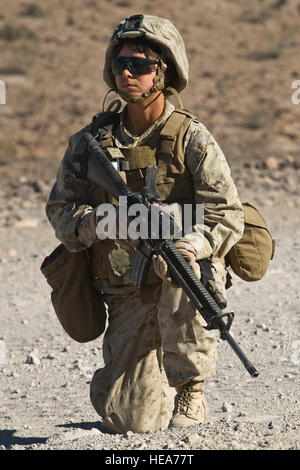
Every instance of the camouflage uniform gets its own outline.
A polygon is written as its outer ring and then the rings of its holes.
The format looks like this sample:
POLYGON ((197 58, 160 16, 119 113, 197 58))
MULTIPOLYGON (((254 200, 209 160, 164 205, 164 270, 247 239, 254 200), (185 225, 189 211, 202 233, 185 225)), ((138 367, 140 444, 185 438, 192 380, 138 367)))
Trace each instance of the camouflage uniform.
MULTIPOLYGON (((46 208, 47 214, 57 236, 70 251, 79 251, 89 247, 93 260, 93 274, 97 276, 108 308, 108 324, 103 343, 103 354, 105 367, 96 371, 91 383, 91 402, 109 428, 119 432, 131 430, 135 432, 156 431, 168 426, 174 404, 174 388, 193 380, 202 381, 215 375, 216 349, 214 338, 202 327, 205 323, 180 288, 174 289, 154 276, 145 288, 137 289, 128 282, 132 252, 124 252, 114 241, 97 241, 95 226, 95 207, 105 201, 101 192, 91 183, 83 180, 73 154, 80 133, 72 138, 61 165, 46 208)), ((193 233, 186 235, 181 239, 192 244, 197 252, 197 259, 211 258, 217 285, 225 295, 226 273, 223 261, 225 255, 242 235, 244 224, 242 207, 225 158, 217 143, 202 123, 193 119, 183 139, 183 150, 186 166, 192 179, 194 202, 205 205, 204 223, 194 226, 193 233)), ((153 149, 159 145, 160 129, 174 110, 174 106, 166 99, 164 113, 148 130, 138 137, 130 134, 123 124, 124 110, 114 136, 115 145, 121 149, 135 148, 146 145, 153 149)), ((160 185, 161 195, 168 184, 162 175, 160 185)), ((185 201, 179 197, 178 201, 171 201, 170 206, 185 201)))

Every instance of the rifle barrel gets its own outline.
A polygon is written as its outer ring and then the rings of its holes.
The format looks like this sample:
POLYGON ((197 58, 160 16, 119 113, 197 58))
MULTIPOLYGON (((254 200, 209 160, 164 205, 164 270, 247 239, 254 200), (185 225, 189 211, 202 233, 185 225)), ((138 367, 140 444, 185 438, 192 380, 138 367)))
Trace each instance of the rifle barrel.
POLYGON ((238 344, 229 332, 224 332, 222 336, 224 340, 226 340, 238 357, 241 361, 248 372, 252 377, 256 377, 260 374, 258 372, 250 361, 246 356, 238 344))
POLYGON ((259 374, 255 368, 246 356, 238 344, 226 329, 226 324, 222 318, 217 316, 222 315, 222 311, 200 281, 195 275, 185 259, 172 243, 167 241, 161 246, 161 254, 167 263, 171 274, 173 275, 176 282, 180 285, 195 307, 200 313, 208 325, 213 319, 215 325, 220 331, 222 339, 227 341, 235 353, 241 361, 248 372, 253 377, 257 377, 259 374))

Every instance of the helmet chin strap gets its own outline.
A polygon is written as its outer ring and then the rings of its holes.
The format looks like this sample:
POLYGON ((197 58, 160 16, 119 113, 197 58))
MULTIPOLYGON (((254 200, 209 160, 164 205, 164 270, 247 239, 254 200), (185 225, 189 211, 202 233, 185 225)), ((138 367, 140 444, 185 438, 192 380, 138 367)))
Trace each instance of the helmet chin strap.
POLYGON ((142 102, 148 97, 154 93, 160 90, 163 90, 165 86, 165 75, 166 65, 161 60, 161 63, 158 68, 158 72, 154 79, 153 80, 153 84, 151 88, 142 94, 138 96, 133 96, 126 92, 120 91, 122 90, 117 90, 117 92, 121 97, 123 100, 129 103, 138 103, 142 102))

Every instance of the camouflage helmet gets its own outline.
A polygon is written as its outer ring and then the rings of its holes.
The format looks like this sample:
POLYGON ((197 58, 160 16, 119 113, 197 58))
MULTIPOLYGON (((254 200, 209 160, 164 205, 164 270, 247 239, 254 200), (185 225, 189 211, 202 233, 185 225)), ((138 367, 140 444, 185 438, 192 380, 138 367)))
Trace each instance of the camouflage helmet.
POLYGON ((173 64, 173 72, 168 84, 178 92, 182 91, 187 86, 188 80, 188 62, 184 42, 178 31, 170 21, 161 17, 146 15, 134 15, 120 22, 116 27, 112 36, 106 52, 105 63, 103 73, 104 80, 110 88, 115 89, 115 79, 111 69, 111 62, 114 57, 114 52, 116 47, 122 39, 129 38, 138 38, 143 37, 159 47, 164 57, 173 64))

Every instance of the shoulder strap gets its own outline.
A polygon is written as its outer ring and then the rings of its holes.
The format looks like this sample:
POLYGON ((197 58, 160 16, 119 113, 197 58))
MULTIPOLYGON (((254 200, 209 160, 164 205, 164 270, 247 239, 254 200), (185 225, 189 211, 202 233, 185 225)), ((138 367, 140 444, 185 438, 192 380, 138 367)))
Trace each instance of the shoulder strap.
POLYGON ((187 119, 189 124, 193 119, 197 119, 193 114, 186 110, 182 109, 175 109, 168 119, 165 124, 161 130, 160 135, 160 144, 159 155, 167 155, 171 157, 174 155, 174 151, 175 145, 179 130, 187 119))

